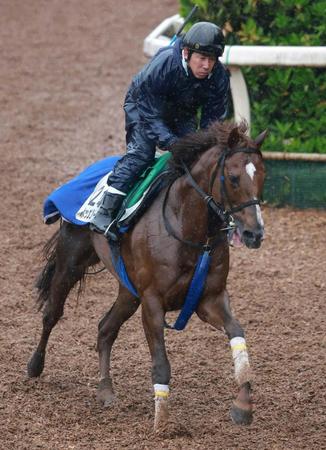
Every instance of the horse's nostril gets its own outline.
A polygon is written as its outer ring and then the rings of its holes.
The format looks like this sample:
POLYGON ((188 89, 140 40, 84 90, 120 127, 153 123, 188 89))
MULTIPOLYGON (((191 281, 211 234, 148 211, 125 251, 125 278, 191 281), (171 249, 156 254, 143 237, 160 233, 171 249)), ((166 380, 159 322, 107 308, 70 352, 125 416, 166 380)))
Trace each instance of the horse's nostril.
POLYGON ((259 248, 261 244, 261 240, 263 239, 263 232, 259 231, 257 232, 253 232, 248 230, 244 230, 243 233, 243 239, 246 245, 247 246, 251 248, 259 248))
POLYGON ((243 238, 246 239, 255 239, 255 234, 253 232, 246 230, 244 231, 243 232, 243 238))
POLYGON ((243 232, 243 236, 252 239, 262 239, 263 237, 263 232, 261 231, 255 231, 255 232, 247 230, 244 230, 243 232))

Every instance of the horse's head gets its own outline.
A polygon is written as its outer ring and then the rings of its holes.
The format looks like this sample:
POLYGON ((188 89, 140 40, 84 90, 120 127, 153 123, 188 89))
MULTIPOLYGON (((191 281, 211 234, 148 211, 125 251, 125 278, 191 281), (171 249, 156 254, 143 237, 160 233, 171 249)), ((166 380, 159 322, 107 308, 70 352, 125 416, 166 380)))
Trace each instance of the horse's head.
POLYGON ((235 223, 235 227, 230 233, 230 241, 234 246, 238 246, 243 243, 249 248, 259 248, 264 237, 264 225, 259 203, 262 193, 265 175, 264 164, 260 148, 268 132, 264 131, 253 141, 246 135, 241 132, 241 127, 234 127, 229 135, 227 142, 227 149, 222 152, 219 161, 220 186, 217 194, 226 211, 233 217, 235 223))
POLYGON ((216 122, 207 130, 202 130, 179 140, 173 148, 173 162, 187 174, 186 183, 191 185, 210 207, 226 228, 231 228, 231 243, 238 245, 243 243, 250 248, 259 248, 264 235, 264 227, 259 202, 262 193, 265 174, 264 164, 260 148, 268 132, 263 132, 254 140, 250 139, 246 133, 248 127, 244 122, 238 125, 230 122, 216 122), (191 175, 188 169, 191 168, 191 175))

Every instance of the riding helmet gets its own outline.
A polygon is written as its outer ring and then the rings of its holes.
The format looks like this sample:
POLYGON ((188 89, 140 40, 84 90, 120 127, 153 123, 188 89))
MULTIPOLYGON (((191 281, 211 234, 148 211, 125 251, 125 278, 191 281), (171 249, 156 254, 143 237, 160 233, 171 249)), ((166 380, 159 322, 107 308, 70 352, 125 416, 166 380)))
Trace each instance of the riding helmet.
POLYGON ((189 48, 192 52, 196 52, 214 56, 217 58, 222 56, 224 49, 225 45, 225 41, 223 33, 221 29, 216 25, 210 22, 199 22, 194 24, 184 36, 183 39, 183 47, 189 48))

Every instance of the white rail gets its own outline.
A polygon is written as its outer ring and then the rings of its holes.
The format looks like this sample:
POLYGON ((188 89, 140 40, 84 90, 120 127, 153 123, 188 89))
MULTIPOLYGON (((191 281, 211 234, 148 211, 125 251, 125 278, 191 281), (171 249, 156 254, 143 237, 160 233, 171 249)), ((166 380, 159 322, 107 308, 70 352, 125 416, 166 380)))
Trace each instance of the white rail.
MULTIPOLYGON (((250 127, 250 102, 246 83, 240 68, 242 66, 256 66, 260 65, 273 66, 293 66, 326 67, 326 47, 286 46, 226 46, 221 62, 228 66, 231 73, 230 84, 231 82, 231 92, 234 110, 235 121, 246 120, 250 127)), ((151 57, 163 46, 169 45, 172 36, 183 22, 183 19, 177 14, 166 19, 151 32, 144 40, 143 49, 146 56, 151 57)))

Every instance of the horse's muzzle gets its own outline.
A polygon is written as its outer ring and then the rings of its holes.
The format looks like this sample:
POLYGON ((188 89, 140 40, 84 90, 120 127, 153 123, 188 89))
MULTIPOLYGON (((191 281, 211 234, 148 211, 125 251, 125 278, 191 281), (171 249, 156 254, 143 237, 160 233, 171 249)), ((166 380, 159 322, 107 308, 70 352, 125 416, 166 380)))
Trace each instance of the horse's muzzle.
POLYGON ((248 248, 256 249, 260 247, 261 243, 264 238, 264 230, 262 227, 261 229, 253 231, 248 230, 244 230, 242 234, 242 239, 245 244, 248 248))

